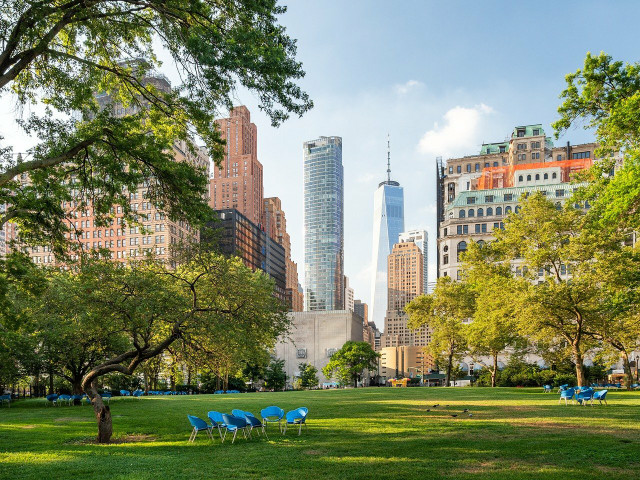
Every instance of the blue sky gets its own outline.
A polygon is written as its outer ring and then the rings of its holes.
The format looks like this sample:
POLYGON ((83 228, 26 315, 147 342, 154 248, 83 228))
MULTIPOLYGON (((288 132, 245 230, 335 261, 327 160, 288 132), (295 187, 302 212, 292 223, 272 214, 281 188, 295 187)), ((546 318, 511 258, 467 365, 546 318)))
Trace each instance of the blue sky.
MULTIPOLYGON (((301 83, 314 99, 315 108, 301 119, 293 118, 276 130, 258 109, 256 97, 240 90, 236 104, 247 104, 258 127, 259 159, 264 166, 265 196, 280 196, 286 213, 294 260, 298 262, 300 281, 304 283, 302 160, 302 142, 324 135, 342 136, 345 175, 345 269, 357 297, 369 302, 373 203, 373 194, 386 169, 386 135, 391 137, 392 177, 405 187, 405 228, 426 228, 429 233, 430 277, 435 280, 435 156, 447 157, 477 153, 483 141, 502 141, 516 124, 542 123, 548 132, 556 114, 565 74, 581 67, 586 52, 606 52, 626 62, 638 62, 640 1, 597 2, 593 1, 484 2, 440 1, 288 0, 289 11, 281 18, 291 36, 298 39, 298 55, 308 75, 301 83)), ((0 101, 0 134, 19 151, 29 144, 28 140, 16 135, 10 120, 16 115, 8 98, 0 101)), ((575 128, 556 143, 591 141, 589 133, 575 128)), ((177 82, 167 65, 167 74, 177 82)))

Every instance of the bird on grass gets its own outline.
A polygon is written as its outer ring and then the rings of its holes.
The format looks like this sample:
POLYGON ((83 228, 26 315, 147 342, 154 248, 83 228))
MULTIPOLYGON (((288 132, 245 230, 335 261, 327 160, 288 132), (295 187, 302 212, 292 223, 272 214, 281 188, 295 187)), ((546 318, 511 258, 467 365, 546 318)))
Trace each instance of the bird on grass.
POLYGON ((425 410, 428 412, 430 412, 430 409, 425 410))
POLYGON ((439 404, 434 404, 433 407, 435 408, 439 406, 439 404))
POLYGON ((470 413, 467 415, 470 417, 474 416, 470 413))
POLYGON ((455 417, 454 418, 458 416, 457 414, 451 414, 451 417, 455 417))
POLYGON ((468 409, 464 409, 463 412, 463 413, 467 413, 469 410, 468 409))

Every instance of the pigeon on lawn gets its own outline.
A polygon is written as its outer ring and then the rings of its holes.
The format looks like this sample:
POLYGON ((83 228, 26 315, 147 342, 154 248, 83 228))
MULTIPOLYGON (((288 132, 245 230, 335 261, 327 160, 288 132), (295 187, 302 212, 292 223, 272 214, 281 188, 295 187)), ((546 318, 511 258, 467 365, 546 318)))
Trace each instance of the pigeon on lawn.
POLYGON ((463 413, 467 413, 469 410, 468 409, 464 409, 463 412, 463 413))
POLYGON ((456 417, 459 415, 455 414, 452 414, 451 417, 456 417))
POLYGON ((467 415, 470 417, 474 416, 470 413, 467 415))
POLYGON ((430 409, 425 410, 428 412, 430 412, 430 409))

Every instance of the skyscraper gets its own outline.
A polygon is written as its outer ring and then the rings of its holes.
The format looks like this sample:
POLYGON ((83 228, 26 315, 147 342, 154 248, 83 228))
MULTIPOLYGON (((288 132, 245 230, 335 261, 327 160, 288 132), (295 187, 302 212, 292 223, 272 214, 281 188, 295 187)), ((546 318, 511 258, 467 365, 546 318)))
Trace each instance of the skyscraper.
POLYGON ((404 231, 404 202, 403 189, 397 181, 392 181, 390 175, 390 151, 388 147, 388 158, 387 179, 379 184, 374 196, 373 242, 372 253, 372 263, 374 270, 372 274, 371 310, 370 320, 381 326, 383 325, 387 307, 387 259, 392 250, 394 244, 398 242, 399 234, 404 231))
POLYGON ((428 293, 428 233, 424 230, 409 230, 409 231, 400 233, 399 238, 399 242, 404 242, 413 241, 418 247, 422 253, 423 257, 423 270, 422 274, 423 278, 423 288, 422 293, 428 293))
POLYGON ((342 155, 342 138, 332 136, 304 142, 304 225, 305 247, 305 311, 324 310, 341 310, 345 309, 344 290, 344 214, 343 209, 344 195, 342 155))
POLYGON ((228 118, 215 120, 222 137, 226 142, 224 158, 219 168, 214 166, 213 177, 210 181, 210 197, 209 204, 214 210, 235 209, 255 224, 264 227, 263 167, 257 158, 257 126, 251 122, 249 110, 244 106, 239 106, 232 109, 228 118))

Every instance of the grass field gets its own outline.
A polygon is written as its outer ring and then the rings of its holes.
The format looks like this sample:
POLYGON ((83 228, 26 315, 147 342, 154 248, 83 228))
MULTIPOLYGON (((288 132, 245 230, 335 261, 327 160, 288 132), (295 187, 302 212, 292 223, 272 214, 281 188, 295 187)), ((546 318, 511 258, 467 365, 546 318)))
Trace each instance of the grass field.
POLYGON ((111 403, 116 444, 98 445, 91 443, 96 429, 91 406, 44 407, 44 400, 22 401, 0 411, 0 478, 23 479, 101 478, 116 479, 198 478, 363 479, 377 478, 534 479, 604 479, 640 479, 640 392, 609 392, 609 406, 584 407, 558 405, 558 394, 543 394, 540 389, 436 388, 371 388, 367 389, 175 397, 115 398, 111 403), (283 438, 272 425, 269 438, 237 439, 235 444, 212 442, 201 432, 193 445, 187 442, 190 431, 186 416, 187 412, 205 418, 208 410, 228 412, 237 407, 258 414, 260 409, 273 403, 287 410, 301 405, 309 407, 308 428, 300 437, 292 430, 283 438), (467 407, 473 416, 461 412, 467 407))

